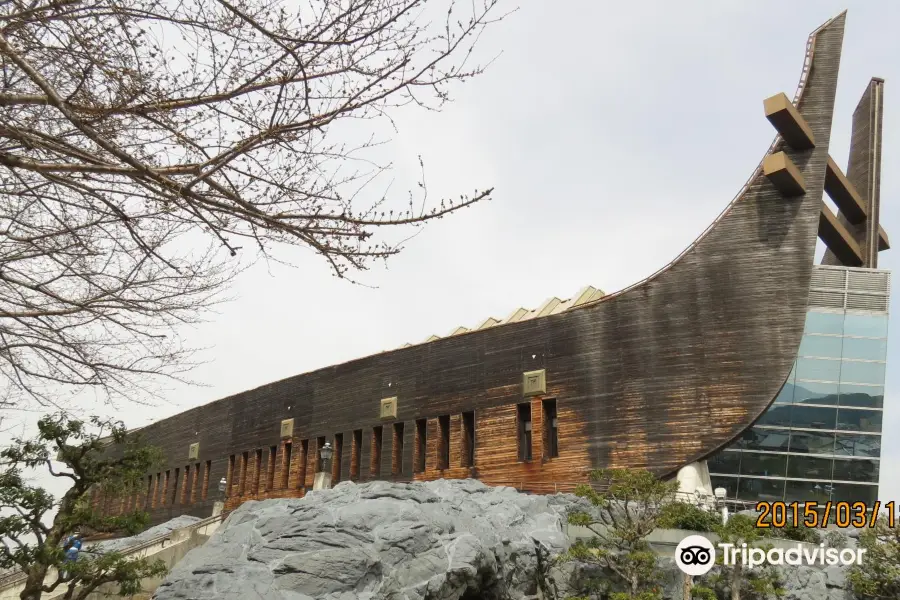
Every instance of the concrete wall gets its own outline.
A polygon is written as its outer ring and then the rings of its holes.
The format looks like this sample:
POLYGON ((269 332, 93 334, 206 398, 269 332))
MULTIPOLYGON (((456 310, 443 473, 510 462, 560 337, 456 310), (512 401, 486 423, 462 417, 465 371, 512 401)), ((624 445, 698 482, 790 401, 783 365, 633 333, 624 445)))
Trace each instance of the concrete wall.
MULTIPOLYGON (((219 526, 221 522, 217 521, 197 529, 186 529, 175 531, 170 538, 158 544, 147 548, 141 553, 135 555, 136 558, 142 556, 163 561, 169 569, 173 568, 189 551, 204 544, 219 526)), ((142 581, 142 593, 128 597, 132 600, 148 600, 162 582, 164 577, 159 578, 147 579, 142 581)), ((115 598, 120 598, 117 585, 107 584, 88 596, 86 600, 97 600, 115 598)))
MULTIPOLYGON (((662 557, 674 558, 675 550, 678 544, 685 538, 691 535, 699 535, 694 531, 675 529, 656 529, 647 538, 652 550, 662 557)), ((785 550, 795 548, 800 544, 805 548, 813 549, 818 547, 818 544, 814 544, 785 539, 767 538, 762 543, 785 550)), ((589 528, 563 524, 568 536, 573 543, 579 539, 587 539, 595 537, 589 528)), ((710 540, 714 545, 718 543, 719 537, 712 533, 699 533, 710 540)))
MULTIPOLYGON (((135 558, 148 558, 161 560, 171 569, 192 549, 204 544, 221 524, 221 520, 213 520, 174 531, 154 542, 139 546, 126 555, 135 558)), ((142 582, 142 592, 129 597, 133 600, 147 600, 161 583, 163 578, 147 579, 142 582)), ((118 586, 109 583, 88 596, 88 600, 97 600, 122 597, 117 594, 118 586)), ((0 600, 18 600, 24 586, 23 582, 0 589, 0 600)), ((45 600, 62 597, 67 589, 61 585, 54 593, 44 595, 45 600)), ((57 576, 56 569, 48 573, 46 581, 51 582, 55 581, 57 576)))

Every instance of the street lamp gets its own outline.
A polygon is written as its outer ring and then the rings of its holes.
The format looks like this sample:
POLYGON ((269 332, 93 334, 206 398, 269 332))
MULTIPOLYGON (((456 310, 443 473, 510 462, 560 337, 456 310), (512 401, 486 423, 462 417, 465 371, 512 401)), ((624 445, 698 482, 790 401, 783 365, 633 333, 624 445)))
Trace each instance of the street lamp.
POLYGON ((717 502, 721 502, 722 508, 722 521, 723 525, 727 524, 728 518, 728 508, 725 499, 727 495, 727 488, 719 487, 714 490, 714 494, 717 500, 717 502))
POLYGON ((333 449, 328 441, 326 442, 319 452, 323 460, 323 470, 324 468, 324 462, 330 461, 333 455, 333 449))
POLYGON ((326 442, 319 451, 321 461, 320 470, 315 473, 314 480, 313 490, 331 489, 331 474, 329 466, 334 451, 330 443, 326 442))
POLYGON ((213 517, 221 515, 224 511, 227 498, 227 481, 225 477, 223 477, 219 480, 217 488, 219 492, 219 496, 221 499, 214 501, 212 515, 213 517))

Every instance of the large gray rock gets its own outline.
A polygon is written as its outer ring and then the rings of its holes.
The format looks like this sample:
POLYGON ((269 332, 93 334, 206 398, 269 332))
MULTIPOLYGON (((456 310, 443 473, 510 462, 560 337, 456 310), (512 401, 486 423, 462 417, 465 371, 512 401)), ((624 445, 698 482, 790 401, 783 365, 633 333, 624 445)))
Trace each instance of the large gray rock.
POLYGON ((403 483, 372 482, 359 485, 344 481, 332 490, 310 492, 305 498, 247 502, 229 516, 222 526, 205 545, 190 552, 173 570, 154 595, 155 599, 305 600, 312 597, 330 600, 505 598, 534 598, 537 592, 536 542, 553 556, 569 546, 563 527, 565 510, 572 504, 570 498, 524 495, 511 488, 492 488, 474 480, 403 483))

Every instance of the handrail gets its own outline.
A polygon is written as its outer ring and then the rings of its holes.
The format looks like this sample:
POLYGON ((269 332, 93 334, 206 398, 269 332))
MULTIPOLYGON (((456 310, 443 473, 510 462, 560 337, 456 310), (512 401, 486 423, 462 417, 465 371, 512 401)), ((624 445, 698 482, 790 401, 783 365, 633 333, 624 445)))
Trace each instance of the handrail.
MULTIPOLYGON (((772 153, 781 140, 781 136, 777 134, 774 140, 764 155, 763 159, 756 168, 737 194, 716 218, 692 243, 667 264, 647 277, 631 285, 593 301, 582 304, 579 308, 595 305, 612 299, 652 281, 671 268, 700 243, 709 233, 731 210, 744 195, 762 172, 765 157, 772 153)), ((817 34, 833 22, 838 16, 829 19, 810 34, 807 41, 805 57, 797 89, 792 103, 798 107, 803 97, 811 70, 817 34)))
MULTIPOLYGON (((172 533, 176 531, 189 530, 195 530, 223 519, 225 515, 215 515, 217 516, 208 517, 180 528, 171 530, 167 533, 156 536, 148 540, 126 548, 121 551, 124 555, 130 555, 146 549, 162 542, 171 537, 172 533)), ((19 569, 15 571, 0 577, 0 589, 11 587, 16 584, 27 579, 27 575, 19 569)), ((87 547, 81 552, 90 553, 90 547, 87 547)), ((102 541, 112 541, 117 538, 110 539, 102 541)))

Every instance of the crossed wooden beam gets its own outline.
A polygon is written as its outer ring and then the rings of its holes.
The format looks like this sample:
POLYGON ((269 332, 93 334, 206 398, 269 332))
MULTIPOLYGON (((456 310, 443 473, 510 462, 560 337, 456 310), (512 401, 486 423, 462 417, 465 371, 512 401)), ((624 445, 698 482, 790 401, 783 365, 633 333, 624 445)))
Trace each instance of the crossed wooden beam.
MULTIPOLYGON (((824 190, 837 206, 840 212, 836 216, 823 199, 820 216, 818 235, 841 264, 856 267, 875 267, 860 243, 864 239, 866 230, 877 227, 877 252, 890 248, 888 236, 878 222, 877 208, 873 217, 869 208, 878 201, 873 197, 875 190, 869 190, 870 198, 864 199, 830 155, 827 161, 824 190), (854 232, 849 229, 847 224, 853 226, 854 232)), ((783 92, 765 100, 764 105, 766 117, 789 146, 795 150, 802 151, 815 147, 815 139, 812 131, 802 116, 783 92)), ((763 166, 764 174, 781 193, 788 197, 803 195, 806 191, 806 184, 798 168, 783 151, 766 156, 763 166)), ((873 79, 871 85, 883 81, 879 79, 873 79)))

